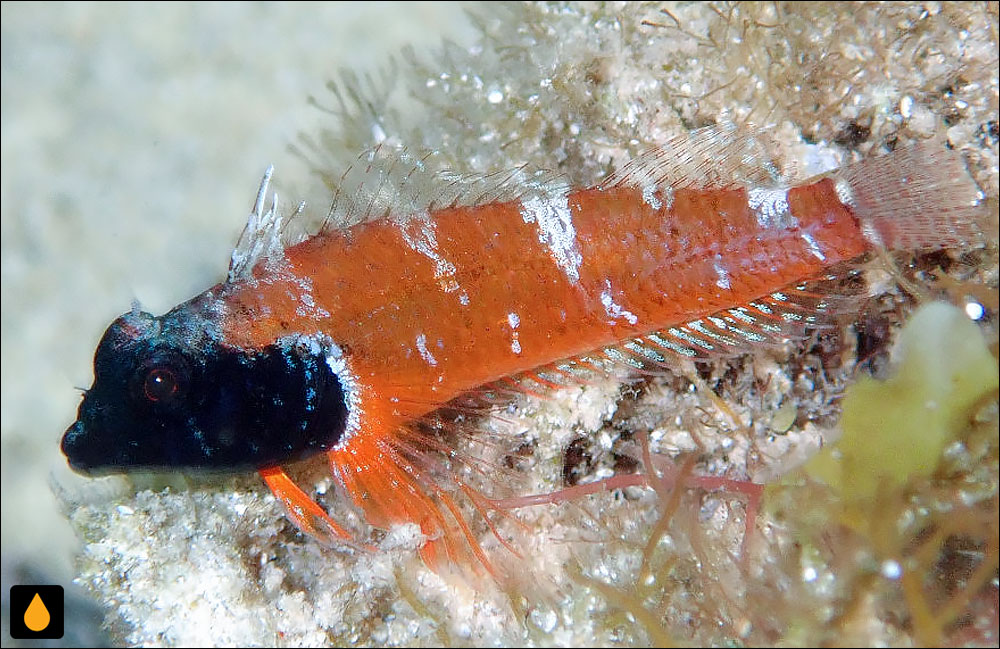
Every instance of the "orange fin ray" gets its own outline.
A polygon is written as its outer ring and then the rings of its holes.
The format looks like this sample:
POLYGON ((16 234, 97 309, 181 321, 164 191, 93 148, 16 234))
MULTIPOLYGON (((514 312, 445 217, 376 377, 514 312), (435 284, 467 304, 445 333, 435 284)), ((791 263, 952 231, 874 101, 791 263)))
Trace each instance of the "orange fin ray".
POLYGON ((280 466, 260 469, 259 473, 276 498, 281 502, 289 517, 298 528, 328 546, 347 545, 356 549, 372 549, 360 545, 355 541, 351 534, 333 520, 326 511, 304 492, 287 474, 280 466))
POLYGON ((489 467, 480 465, 464 457, 444 440, 412 430, 406 427, 401 427, 397 431, 392 443, 393 451, 398 453, 405 459, 405 463, 413 466, 422 475, 432 480, 431 476, 446 476, 453 474, 457 465, 484 476, 489 467))
POLYGON ((438 567, 445 558, 455 564, 482 565, 492 574, 496 574, 454 499, 442 482, 451 482, 457 488, 462 484, 446 461, 454 456, 445 452, 447 448, 439 444, 420 446, 426 436, 411 430, 399 429, 390 434, 361 433, 352 443, 349 450, 341 449, 327 452, 331 466, 349 496, 371 525, 385 529, 397 524, 417 523, 426 539, 419 552, 431 568, 438 567))

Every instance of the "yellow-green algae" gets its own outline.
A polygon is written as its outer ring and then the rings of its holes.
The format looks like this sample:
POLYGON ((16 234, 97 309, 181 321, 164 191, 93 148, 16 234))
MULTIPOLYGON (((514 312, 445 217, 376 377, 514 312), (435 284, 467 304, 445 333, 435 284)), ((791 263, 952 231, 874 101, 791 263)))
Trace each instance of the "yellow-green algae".
POLYGON ((937 468, 945 449, 967 426, 970 408, 998 388, 997 360, 990 354, 986 341, 976 325, 962 311, 946 303, 934 302, 920 306, 900 334, 898 353, 901 359, 896 375, 885 381, 863 376, 846 391, 841 422, 843 434, 837 443, 824 449, 805 465, 806 472, 830 486, 841 499, 860 507, 873 503, 881 490, 899 488, 915 477, 928 476, 937 468))
POLYGON ((899 334, 896 374, 882 382, 865 376, 847 389, 843 407, 842 436, 782 482, 768 489, 769 508, 794 541, 785 570, 800 577, 788 582, 785 640, 795 646, 827 642, 913 642, 929 645, 960 641, 976 646, 996 644, 995 580, 1000 552, 997 471, 997 361, 979 327, 955 306, 936 301, 920 307, 899 334), (875 635, 873 620, 896 619, 875 635))

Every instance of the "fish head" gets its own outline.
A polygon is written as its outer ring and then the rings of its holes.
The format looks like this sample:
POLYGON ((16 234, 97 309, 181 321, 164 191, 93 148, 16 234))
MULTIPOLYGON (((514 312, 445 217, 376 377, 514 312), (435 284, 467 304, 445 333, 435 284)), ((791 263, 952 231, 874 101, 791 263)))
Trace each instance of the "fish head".
POLYGON ((61 446, 72 468, 85 474, 98 474, 140 469, 198 468, 224 470, 260 468, 298 459, 335 447, 345 433, 348 406, 341 383, 328 358, 328 349, 311 339, 289 335, 260 349, 240 349, 226 344, 212 315, 206 315, 191 302, 159 317, 136 310, 118 317, 106 331, 95 352, 93 386, 85 391, 76 421, 65 431, 61 446))

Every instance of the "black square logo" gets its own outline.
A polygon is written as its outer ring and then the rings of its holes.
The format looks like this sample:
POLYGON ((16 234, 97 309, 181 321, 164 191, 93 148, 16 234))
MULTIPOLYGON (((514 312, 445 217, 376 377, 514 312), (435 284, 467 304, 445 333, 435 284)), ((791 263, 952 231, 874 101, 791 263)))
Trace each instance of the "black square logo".
POLYGON ((33 586, 29 585, 16 585, 10 587, 10 636, 15 639, 58 639, 64 636, 64 590, 62 586, 54 585, 33 586))

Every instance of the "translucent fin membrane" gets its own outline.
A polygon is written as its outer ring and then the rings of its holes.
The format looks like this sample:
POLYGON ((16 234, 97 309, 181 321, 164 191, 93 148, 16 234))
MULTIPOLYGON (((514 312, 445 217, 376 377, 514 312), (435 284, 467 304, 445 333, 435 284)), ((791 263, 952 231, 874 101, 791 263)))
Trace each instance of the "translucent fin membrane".
MULTIPOLYGON (((501 442, 460 413, 467 407, 454 402, 426 417, 395 429, 391 434, 363 435, 348 448, 329 452, 330 465, 343 488, 371 525, 385 529, 395 524, 416 523, 427 538, 420 553, 430 567, 440 566, 446 561, 460 565, 481 566, 495 576, 500 576, 486 555, 464 514, 461 505, 475 507, 500 544, 517 554, 516 550, 494 525, 482 507, 490 500, 478 490, 485 484, 493 498, 498 479, 505 478, 512 484, 514 478, 505 467, 478 456, 477 452, 468 450, 474 446, 481 450, 501 442)), ((492 447, 490 456, 503 456, 504 449, 492 447)), ((482 414, 490 412, 489 407, 482 407, 482 414)))
POLYGON ((613 348, 616 355, 627 351, 635 359, 646 364, 662 364, 670 354, 695 359, 709 359, 733 356, 806 338, 809 330, 827 326, 835 316, 853 308, 858 287, 846 280, 857 273, 852 270, 845 270, 844 275, 831 275, 756 299, 742 306, 731 308, 635 339, 613 348), (825 292, 833 289, 840 291, 829 298, 825 292))
POLYGON ((852 207, 864 225, 866 236, 875 244, 890 249, 919 249, 967 246, 982 243, 985 212, 982 202, 983 196, 970 177, 960 154, 934 140, 899 149, 890 155, 876 157, 844 167, 836 173, 841 200, 852 207))
POLYGON ((668 190, 672 188, 727 188, 739 186, 776 186, 786 181, 774 163, 775 155, 769 148, 766 138, 760 138, 761 131, 728 123, 700 129, 671 138, 665 143, 632 159, 604 181, 599 187, 632 186, 647 189, 668 190))
POLYGON ((300 488, 296 485, 280 467, 271 467, 260 470, 260 475, 286 510, 289 517, 299 529, 318 539, 326 545, 335 546, 345 544, 353 548, 358 548, 349 533, 331 519, 327 513, 300 488))
POLYGON ((533 197, 545 197, 567 193, 567 186, 546 172, 528 172, 523 166, 495 173, 463 175, 437 167, 434 152, 418 158, 403 150, 397 150, 387 146, 380 146, 362 153, 355 162, 343 175, 337 185, 333 202, 322 230, 337 229, 378 219, 407 220, 442 209, 522 200, 533 197))
POLYGON ((371 437, 353 446, 350 452, 330 452, 330 466, 348 495, 362 511, 370 524, 383 528, 400 523, 417 523, 428 540, 421 549, 421 555, 429 566, 439 566, 444 558, 459 565, 482 565, 492 573, 493 568, 455 502, 453 493, 465 485, 456 479, 452 489, 445 488, 432 476, 427 464, 428 452, 414 450, 413 441, 402 435, 371 437))

